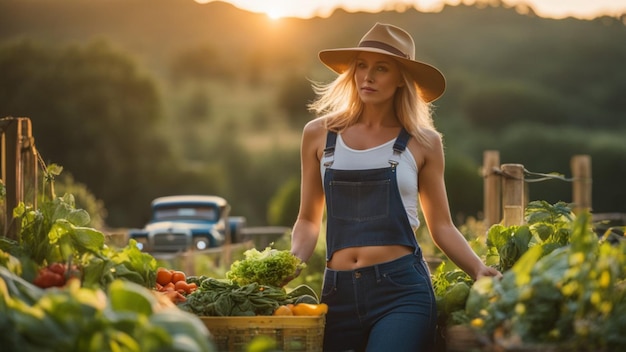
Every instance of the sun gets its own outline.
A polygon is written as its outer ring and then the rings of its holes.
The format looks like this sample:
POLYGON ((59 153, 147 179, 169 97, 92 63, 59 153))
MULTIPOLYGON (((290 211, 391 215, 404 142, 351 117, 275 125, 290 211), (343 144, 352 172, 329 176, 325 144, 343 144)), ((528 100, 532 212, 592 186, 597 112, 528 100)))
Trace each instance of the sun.
POLYGON ((284 17, 289 16, 290 6, 293 6, 292 1, 278 0, 267 0, 265 1, 255 1, 255 11, 266 14, 267 17, 273 20, 277 20, 284 17))
POLYGON ((271 8, 263 11, 267 16, 269 18, 273 20, 277 20, 283 17, 285 17, 285 11, 278 7, 274 8, 271 8))
MULTIPOLYGON (((253 12, 265 14, 270 19, 275 20, 292 15, 294 10, 297 8, 299 4, 297 0, 229 0, 228 2, 240 8, 253 12)), ((204 4, 216 0, 194 0, 198 3, 204 4)))

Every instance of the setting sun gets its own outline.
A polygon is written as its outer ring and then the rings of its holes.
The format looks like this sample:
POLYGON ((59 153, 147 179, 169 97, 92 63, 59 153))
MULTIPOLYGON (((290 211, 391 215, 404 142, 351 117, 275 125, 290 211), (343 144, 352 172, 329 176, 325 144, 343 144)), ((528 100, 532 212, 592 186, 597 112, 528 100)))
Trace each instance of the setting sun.
POLYGON ((282 10, 280 6, 275 6, 263 11, 271 19, 275 20, 280 18, 286 16, 286 13, 282 10))
MULTIPOLYGON (((227 1, 234 5, 243 9, 253 12, 266 14, 268 18, 275 20, 283 17, 292 16, 299 13, 302 6, 297 2, 289 0, 278 0, 256 1, 257 0, 249 1, 244 0, 240 1, 227 1)), ((214 0, 194 0, 199 3, 207 3, 214 0)))

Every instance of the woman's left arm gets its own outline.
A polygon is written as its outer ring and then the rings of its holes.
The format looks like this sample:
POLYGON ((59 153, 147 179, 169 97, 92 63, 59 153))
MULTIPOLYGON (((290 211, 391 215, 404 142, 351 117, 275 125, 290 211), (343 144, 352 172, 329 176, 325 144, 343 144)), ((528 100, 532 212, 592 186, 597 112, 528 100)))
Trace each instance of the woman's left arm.
POLYGON ((421 208, 429 231, 435 245, 459 267, 474 279, 484 276, 501 276, 500 272, 493 268, 486 266, 473 250, 452 221, 444 178, 445 161, 441 137, 434 132, 430 138, 431 146, 423 148, 424 152, 418 174, 419 196, 421 208))

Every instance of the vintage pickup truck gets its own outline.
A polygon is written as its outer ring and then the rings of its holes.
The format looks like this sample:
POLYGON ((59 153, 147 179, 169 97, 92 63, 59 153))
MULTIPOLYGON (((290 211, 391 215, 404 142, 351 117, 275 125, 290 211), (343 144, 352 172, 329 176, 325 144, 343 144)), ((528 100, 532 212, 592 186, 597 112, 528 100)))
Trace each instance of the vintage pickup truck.
POLYGON ((229 217, 230 206, 224 198, 210 195, 176 195, 156 198, 151 203, 152 214, 150 220, 143 229, 131 229, 128 233, 129 238, 136 240, 141 250, 148 252, 177 252, 191 250, 201 250, 218 247, 228 242, 233 243, 239 242, 242 230, 246 226, 244 217, 229 217))

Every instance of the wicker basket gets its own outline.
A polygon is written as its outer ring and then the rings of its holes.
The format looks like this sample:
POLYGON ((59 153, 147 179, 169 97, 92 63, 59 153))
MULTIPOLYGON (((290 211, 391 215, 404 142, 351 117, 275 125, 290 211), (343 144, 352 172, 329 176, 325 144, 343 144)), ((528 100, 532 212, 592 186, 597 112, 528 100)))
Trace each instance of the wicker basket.
POLYGON ((464 352, 483 351, 483 345, 478 337, 480 337, 471 327, 464 325, 453 325, 447 327, 446 331, 445 342, 447 352, 464 352))
POLYGON ((322 351, 325 316, 262 316, 238 317, 200 317, 210 332, 219 351, 245 351, 248 344, 257 336, 265 335, 274 339, 277 343, 276 348, 281 351, 322 351))

